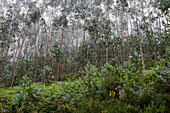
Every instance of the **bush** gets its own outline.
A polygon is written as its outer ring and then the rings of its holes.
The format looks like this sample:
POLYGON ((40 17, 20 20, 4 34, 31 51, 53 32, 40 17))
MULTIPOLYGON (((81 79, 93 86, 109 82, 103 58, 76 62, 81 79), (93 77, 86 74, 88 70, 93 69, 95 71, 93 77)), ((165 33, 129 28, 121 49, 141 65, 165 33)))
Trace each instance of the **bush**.
MULTIPOLYGON (((89 64, 86 66, 84 74, 87 76, 80 77, 74 81, 56 82, 51 83, 47 86, 40 83, 34 83, 28 76, 24 76, 21 81, 19 86, 7 89, 0 89, 0 112, 6 112, 11 113, 15 112, 19 113, 26 112, 49 113, 62 112, 71 113, 75 112, 80 113, 87 113, 85 112, 94 113, 98 112, 101 113, 163 113, 168 113, 170 109, 169 82, 169 75, 168 77, 169 72, 168 68, 169 62, 168 60, 162 60, 159 62, 157 62, 155 67, 150 68, 150 70, 144 70, 138 74, 128 69, 124 69, 123 67, 119 66, 114 67, 108 63, 103 67, 101 72, 95 67, 89 64)), ((50 69, 48 68, 43 71, 45 76, 47 76, 50 69)))

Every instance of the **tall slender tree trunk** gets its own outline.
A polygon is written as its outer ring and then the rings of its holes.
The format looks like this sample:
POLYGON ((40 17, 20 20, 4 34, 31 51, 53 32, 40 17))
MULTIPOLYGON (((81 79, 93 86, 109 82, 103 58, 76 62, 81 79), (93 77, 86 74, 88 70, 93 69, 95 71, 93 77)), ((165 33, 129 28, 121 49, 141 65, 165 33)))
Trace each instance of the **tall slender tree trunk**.
POLYGON ((63 41, 64 37, 64 30, 62 30, 62 35, 61 33, 62 37, 61 35, 60 46, 62 50, 63 41))
MULTIPOLYGON (((118 61, 118 65, 120 65, 121 61, 121 59, 119 59, 120 58, 122 58, 121 51, 121 45, 119 43, 118 47, 119 45, 120 50, 118 58, 118 61)), ((118 37, 120 37, 119 29, 118 26, 117 17, 115 17, 116 21, 116 28, 118 37)), ((118 13, 117 11, 117 15, 118 17, 118 13)))
POLYGON ((131 54, 129 42, 129 35, 130 37, 129 30, 129 17, 127 13, 126 12, 127 22, 127 40, 128 52, 128 56, 131 56, 131 54))
MULTIPOLYGON (((48 34, 46 44, 44 58, 45 56, 45 59, 43 67, 44 68, 46 64, 46 61, 48 64, 48 56, 47 58, 48 53, 49 43, 50 35, 49 37, 50 33, 50 29, 48 32, 48 34)), ((41 78, 41 83, 43 83, 43 75, 41 78)))
POLYGON ((158 1, 156 0, 156 5, 158 18, 159 29, 158 27, 159 33, 159 40, 161 43, 161 14, 160 14, 158 1))
POLYGON ((53 30, 52 21, 52 16, 53 12, 51 12, 50 19, 50 28, 49 39, 51 40, 49 50, 49 55, 47 59, 48 59, 47 66, 49 64, 50 54, 51 54, 51 50, 53 43, 52 28, 53 30))
MULTIPOLYGON (((85 42, 86 36, 86 32, 84 28, 83 30, 83 42, 85 42)), ((86 27, 86 16, 85 14, 84 23, 84 27, 86 27)))
POLYGON ((34 56, 35 56, 39 46, 39 41, 41 36, 42 26, 40 26, 39 31, 39 32, 36 42, 35 47, 34 56))
POLYGON ((39 41, 41 37, 42 26, 40 26, 39 31, 38 37, 37 40, 35 47, 35 51, 34 55, 35 53, 36 63, 36 68, 34 82, 35 82, 37 78, 37 73, 38 69, 37 71, 38 65, 38 59, 36 51, 37 53, 39 46, 39 41))
MULTIPOLYGON (((158 24, 159 28, 158 29, 159 34, 159 38, 160 44, 162 42, 161 35, 161 15, 159 9, 158 1, 156 0, 156 5, 158 16, 158 24)), ((162 57, 161 53, 160 55, 159 53, 160 57, 161 59, 162 57)), ((159 48, 161 48, 160 45, 159 48)), ((158 58, 158 60, 159 60, 159 59, 158 58)))
POLYGON ((15 52, 14 58, 12 62, 12 69, 14 69, 14 65, 16 60, 18 50, 20 46, 20 40, 18 43, 18 46, 15 52))
POLYGON ((59 59, 57 69, 57 76, 55 77, 56 79, 57 82, 59 79, 60 67, 61 60, 60 62, 61 58, 59 55, 59 59))
POLYGON ((106 65, 108 62, 108 41, 106 39, 106 65))
MULTIPOLYGON (((106 65, 108 62, 108 39, 106 39, 106 65)), ((106 20, 108 21, 109 16, 108 9, 108 4, 106 0, 106 20)))
POLYGON ((123 66, 124 58, 124 35, 123 32, 124 34, 123 27, 123 21, 122 23, 123 17, 123 11, 122 10, 124 9, 121 9, 121 18, 120 16, 121 20, 121 31, 122 43, 122 64, 123 66))
POLYGON ((149 18, 149 23, 151 34, 152 40, 154 45, 153 46, 153 50, 155 58, 156 62, 157 61, 157 57, 156 48, 154 41, 154 37, 152 27, 151 18, 149 10, 149 7, 146 0, 145 1, 147 6, 147 10, 149 18))
POLYGON ((3 75, 5 66, 7 59, 8 54, 10 49, 10 48, 9 46, 6 50, 6 52, 5 57, 3 62, 2 67, 0 74, 0 77, 3 75))
MULTIPOLYGON (((7 47, 5 57, 5 58, 2 65, 2 71, 0 73, 0 78, 4 72, 5 66, 7 59, 8 54, 10 50, 10 43, 8 48, 8 45, 7 47)), ((10 29, 12 29, 12 22, 14 21, 11 21, 10 24, 10 29)), ((14 20, 14 13, 13 13, 12 14, 12 20, 14 20)), ((11 35, 7 36, 10 37, 11 37, 11 35)), ((4 48, 5 47, 1 48, 4 49, 4 48)), ((4 51, 2 50, 1 50, 2 52, 4 51)), ((12 13, 13 11, 12 9, 12 13)), ((2 38, 4 38, 3 36, 2 38)), ((3 55, 2 54, 2 56, 3 56, 3 55)))
POLYGON ((12 78, 11 87, 12 87, 14 82, 15 76, 17 69, 18 64, 20 59, 20 57, 22 50, 25 40, 26 36, 24 34, 24 37, 22 41, 21 47, 19 51, 16 63, 14 70, 14 71, 11 76, 12 78))
POLYGON ((0 48, 0 56, 2 56, 3 48, 0 48))
POLYGON ((138 41, 140 49, 140 53, 142 56, 141 60, 142 60, 143 68, 144 70, 145 66, 143 54, 142 46, 140 38, 140 34, 138 24, 137 14, 136 5, 136 0, 134 0, 135 13, 136 21, 137 29, 138 41))
MULTIPOLYGON (((47 40, 45 54, 45 59, 44 66, 42 67, 44 67, 46 63, 46 59, 47 60, 48 60, 47 56, 48 55, 49 41, 51 36, 52 28, 52 14, 51 12, 50 19, 50 28, 48 32, 48 34, 47 38, 48 36, 47 40)), ((47 63, 49 62, 47 61, 47 63)))
POLYGON ((55 37, 55 31, 54 34, 51 38, 50 47, 49 51, 49 55, 51 55, 51 51, 53 47, 53 44, 55 40, 54 35, 55 37))
POLYGON ((88 52, 89 47, 87 45, 87 59, 86 57, 87 61, 87 64, 89 60, 88 55, 89 50, 88 52))
MULTIPOLYGON (((48 77, 51 78, 54 73, 54 69, 55 59, 54 57, 52 60, 52 74, 48 77)), ((54 35, 53 40, 53 42, 51 44, 51 51, 53 47, 54 46, 52 46, 54 41, 56 40, 55 37, 55 31, 53 37, 54 35)))
MULTIPOLYGON (((45 57, 44 65, 43 68, 46 64, 46 63, 48 52, 49 40, 49 38, 51 37, 47 36, 47 40, 46 45, 44 57, 45 57)), ((51 31, 48 31, 48 36, 50 33, 49 32, 51 31)))
MULTIPOLYGON (((78 36, 79 38, 78 33, 79 35, 78 27, 78 23, 77 26, 77 31, 76 44, 76 48, 75 55, 77 58, 78 45, 78 36)), ((76 75, 77 71, 77 66, 75 66, 75 73, 74 71, 75 74, 73 75, 76 75)), ((75 76, 74 77, 75 80, 75 76)))
MULTIPOLYGON (((57 69, 56 81, 60 80, 59 79, 60 68, 61 60, 61 55, 59 58, 57 69)), ((62 37, 61 35, 60 46, 62 50, 63 41, 64 35, 64 30, 62 30, 62 35, 61 33, 62 37)))
POLYGON ((24 56, 28 54, 27 53, 29 52, 31 46, 30 45, 31 42, 29 38, 28 45, 25 49, 24 56))
POLYGON ((76 43, 76 51, 75 52, 77 56, 78 46, 78 33, 79 33, 77 28, 77 32, 76 43))
POLYGON ((131 31, 130 33, 131 35, 133 30, 132 25, 132 21, 130 17, 130 23, 131 31))

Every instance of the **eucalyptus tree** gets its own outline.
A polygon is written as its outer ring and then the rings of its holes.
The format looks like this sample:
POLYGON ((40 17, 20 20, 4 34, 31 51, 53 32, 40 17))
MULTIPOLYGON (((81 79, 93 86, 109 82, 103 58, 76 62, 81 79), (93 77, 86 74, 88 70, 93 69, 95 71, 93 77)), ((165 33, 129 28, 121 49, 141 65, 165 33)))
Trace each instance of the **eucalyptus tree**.
POLYGON ((151 10, 152 7, 149 6, 152 4, 151 1, 145 1, 146 10, 148 14, 148 18, 149 22, 148 21, 149 28, 148 32, 149 32, 147 36, 149 39, 149 36, 152 41, 150 42, 153 42, 149 45, 152 45, 151 48, 152 48, 153 45, 153 47, 152 52, 153 50, 153 54, 150 55, 154 55, 156 61, 157 59, 156 46, 155 40, 156 41, 154 34, 153 28, 152 27, 153 25, 152 24, 154 21, 154 15, 152 15, 152 19, 151 17, 151 14, 153 14, 152 8, 151 10))
POLYGON ((137 13, 136 0, 134 0, 134 5, 135 15, 136 23, 137 31, 138 41, 140 50, 140 54, 143 56, 141 58, 143 66, 143 70, 145 68, 144 63, 143 51, 142 46, 140 35, 139 27, 138 23, 138 19, 137 15, 138 17, 137 13))
MULTIPOLYGON (((74 39, 76 39, 75 48, 75 56, 74 54, 75 58, 74 59, 76 63, 74 63, 75 67, 75 74, 77 71, 78 65, 80 64, 79 60, 77 59, 79 59, 79 55, 78 51, 79 51, 78 49, 79 45, 83 44, 79 42, 82 41, 84 44, 86 37, 86 30, 83 28, 85 28, 87 23, 87 19, 89 15, 92 12, 89 12, 90 5, 90 1, 88 0, 83 0, 81 1, 73 1, 71 2, 75 4, 71 5, 74 7, 71 8, 73 15, 73 17, 71 21, 73 22, 72 25, 75 26, 77 26, 75 27, 77 28, 73 27, 74 39)), ((86 51, 85 55, 87 53, 86 51)))
POLYGON ((14 11, 15 7, 10 6, 9 8, 8 6, 7 12, 4 18, 2 15, 0 22, 1 20, 0 27, 0 42, 1 54, 0 58, 1 56, 3 59, 3 63, 2 61, 0 76, 2 76, 3 72, 4 72, 6 63, 9 53, 13 52, 14 48, 15 50, 15 45, 17 40, 17 36, 19 32, 19 24, 20 20, 14 16, 19 16, 17 12, 16 14, 14 11), (13 51, 10 51, 11 50, 13 51))
MULTIPOLYGON (((36 52, 37 47, 36 49, 37 38, 36 38, 38 33, 37 30, 37 25, 39 22, 41 15, 40 10, 36 5, 35 6, 36 2, 32 2, 29 4, 28 5, 29 10, 28 8, 28 13, 27 20, 28 18, 27 23, 30 28, 33 23, 33 36, 32 40, 33 38, 32 42, 33 46, 35 44, 34 48, 35 46, 34 50, 35 49, 36 52)), ((34 51, 33 57, 35 54, 35 53, 34 51)))
POLYGON ((98 19, 96 18, 91 18, 91 19, 87 21, 87 24, 86 29, 88 30, 90 37, 90 43, 91 49, 90 48, 91 58, 90 60, 92 64, 93 61, 93 64, 96 64, 96 59, 97 55, 96 52, 97 48, 97 44, 96 44, 99 38, 101 38, 101 31, 100 33, 101 29, 100 24, 98 19))
MULTIPOLYGON (((89 11, 88 7, 90 7, 90 4, 88 0, 83 0, 81 1, 76 4, 75 3, 75 7, 73 7, 73 11, 75 14, 75 19, 78 21, 83 20, 84 23, 83 24, 84 29, 86 26, 87 19, 89 15, 90 12, 89 11)), ((86 33, 85 31, 87 30, 83 29, 83 43, 85 41, 86 35, 85 37, 86 33)))
POLYGON ((20 58, 22 54, 23 49, 25 42, 26 36, 25 32, 26 24, 26 19, 23 13, 21 13, 21 10, 16 10, 21 7, 14 7, 16 8, 14 14, 12 18, 16 19, 18 22, 18 24, 13 24, 11 25, 14 29, 16 25, 18 29, 17 31, 15 30, 12 31, 17 33, 14 34, 14 37, 16 34, 17 38, 23 37, 22 38, 21 46, 17 49, 18 51, 19 52, 16 51, 17 54, 18 52, 17 56, 17 58, 15 62, 15 57, 12 64, 12 72, 10 77, 12 78, 10 79, 9 80, 13 79, 12 80, 11 85, 12 88, 14 82, 17 70, 17 67, 20 60, 20 58), (24 16, 24 18, 21 17, 24 16))
POLYGON ((60 67, 59 63, 61 59, 60 60, 62 53, 62 49, 59 43, 60 42, 55 41, 54 45, 53 46, 52 54, 56 62, 58 62, 57 75, 56 77, 55 75, 55 79, 58 80, 59 78, 59 65, 60 67))
MULTIPOLYGON (((68 24, 68 21, 65 14, 64 13, 59 17, 54 19, 53 22, 54 27, 56 27, 60 29, 61 29, 61 35, 60 44, 61 50, 63 48, 62 44, 63 46, 64 32, 64 31, 68 24)), ((61 57, 60 55, 58 62, 57 71, 57 75, 55 76, 59 76, 60 67, 61 61, 61 57)))
POLYGON ((120 64, 121 60, 120 58, 122 58, 121 55, 121 42, 120 44, 121 40, 120 35, 119 24, 119 20, 118 22, 119 18, 119 14, 120 12, 117 6, 118 5, 115 5, 114 3, 111 5, 110 6, 109 10, 110 8, 111 19, 110 19, 112 22, 112 31, 113 35, 112 42, 112 46, 113 50, 112 48, 112 53, 114 57, 114 59, 117 59, 119 63, 117 64, 120 64))
POLYGON ((101 28, 102 34, 102 39, 103 37, 106 41, 106 63, 108 63, 108 58, 109 60, 108 55, 108 43, 111 39, 112 32, 111 29, 112 25, 111 27, 111 20, 106 18, 103 18, 103 20, 101 20, 101 24, 100 22, 102 29, 101 28))
POLYGON ((124 27, 126 26, 123 26, 124 22, 123 24, 124 18, 123 18, 126 10, 127 10, 126 6, 127 8, 128 4, 126 1, 127 0, 118 0, 116 1, 118 10, 120 10, 120 16, 121 30, 121 34, 122 46, 121 44, 122 48, 121 46, 122 50, 122 51, 121 55, 122 53, 122 58, 121 63, 123 64, 125 56, 125 54, 124 47, 125 49, 124 44, 125 46, 124 41, 125 41, 124 38, 124 27))
POLYGON ((106 16, 105 14, 106 20, 106 24, 105 22, 106 26, 106 27, 103 28, 105 29, 104 32, 105 37, 104 35, 106 42, 106 63, 108 63, 108 39, 110 39, 110 36, 109 35, 111 31, 109 23, 110 25, 111 21, 109 19, 109 15, 110 11, 109 13, 110 10, 108 9, 112 8, 109 6, 111 5, 115 2, 112 0, 106 0, 105 3, 105 8, 106 16), (107 31, 106 32, 106 30, 107 30, 107 31))
POLYGON ((162 39, 161 44, 162 51, 162 55, 165 59, 166 56, 169 56, 170 40, 169 42, 170 38, 170 34, 169 30, 170 26, 169 28, 170 24, 169 9, 170 5, 168 0, 163 0, 165 1, 161 0, 156 0, 159 2, 156 4, 159 4, 157 7, 161 10, 162 16, 165 17, 166 21, 166 23, 164 22, 165 20, 162 20, 162 23, 164 27, 163 29, 163 33, 164 31, 161 41, 162 39))

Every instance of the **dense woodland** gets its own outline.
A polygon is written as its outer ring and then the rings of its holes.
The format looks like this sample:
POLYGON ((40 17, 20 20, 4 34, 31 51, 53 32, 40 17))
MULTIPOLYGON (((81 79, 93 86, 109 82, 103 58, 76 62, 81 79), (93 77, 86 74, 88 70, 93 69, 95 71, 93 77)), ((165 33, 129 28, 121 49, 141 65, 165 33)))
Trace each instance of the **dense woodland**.
POLYGON ((170 0, 36 0, 0 0, 0 112, 5 113, 168 113, 170 109, 170 31, 170 0))

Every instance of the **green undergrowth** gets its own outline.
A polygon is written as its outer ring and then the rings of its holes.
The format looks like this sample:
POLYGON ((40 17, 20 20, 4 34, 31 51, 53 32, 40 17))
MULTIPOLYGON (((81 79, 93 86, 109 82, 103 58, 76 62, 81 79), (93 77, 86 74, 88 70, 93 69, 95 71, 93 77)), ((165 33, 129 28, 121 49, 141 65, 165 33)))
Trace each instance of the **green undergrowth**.
POLYGON ((163 59, 158 62, 156 62, 154 66, 142 71, 141 69, 142 65, 139 65, 132 62, 126 62, 124 66, 113 66, 107 63, 100 72, 95 66, 88 64, 83 73, 87 76, 80 77, 73 81, 54 82, 48 85, 46 85, 39 83, 35 83, 28 77, 24 76, 23 80, 19 82, 21 85, 6 89, 0 89, 0 112, 5 113, 168 113, 170 106, 170 79, 169 75, 170 71, 169 69, 170 63, 168 59, 163 59))

